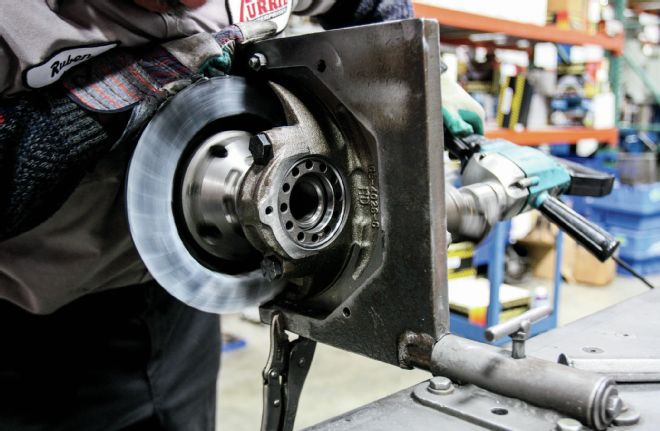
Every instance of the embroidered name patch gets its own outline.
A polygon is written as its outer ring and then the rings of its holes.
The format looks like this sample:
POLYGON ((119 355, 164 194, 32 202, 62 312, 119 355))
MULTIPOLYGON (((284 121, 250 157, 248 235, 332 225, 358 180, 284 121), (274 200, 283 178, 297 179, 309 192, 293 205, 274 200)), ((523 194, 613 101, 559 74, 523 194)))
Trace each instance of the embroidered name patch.
POLYGON ((292 8, 292 4, 293 0, 227 0, 227 6, 233 23, 239 22, 262 21, 269 20, 274 22, 277 26, 277 33, 281 32, 287 25, 292 8))
POLYGON ((24 83, 26 87, 34 89, 41 88, 56 82, 67 70, 109 50, 118 46, 118 42, 112 42, 99 45, 89 45, 63 49, 53 54, 45 61, 28 69, 24 73, 24 83))

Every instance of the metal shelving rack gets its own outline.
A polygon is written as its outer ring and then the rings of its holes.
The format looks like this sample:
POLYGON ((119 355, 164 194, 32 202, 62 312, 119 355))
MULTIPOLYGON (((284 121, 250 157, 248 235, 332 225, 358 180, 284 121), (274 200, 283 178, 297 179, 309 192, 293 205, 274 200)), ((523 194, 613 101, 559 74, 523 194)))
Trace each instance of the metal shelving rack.
MULTIPOLYGON (((615 96, 617 116, 619 111, 619 94, 621 59, 624 43, 624 33, 613 37, 605 34, 593 34, 583 31, 562 29, 551 25, 542 26, 495 18, 434 6, 421 1, 413 1, 415 16, 435 19, 442 25, 441 42, 454 45, 465 44, 482 47, 483 43, 472 41, 465 35, 476 32, 504 34, 513 38, 535 42, 550 42, 574 45, 598 45, 608 51, 610 59, 610 82, 615 96)), ((560 143, 576 143, 579 139, 592 138, 616 147, 618 140, 618 128, 596 129, 583 127, 563 128, 548 127, 543 129, 531 129, 520 131, 505 129, 487 130, 486 136, 492 138, 503 138, 522 145, 534 145, 560 143)), ((616 19, 621 19, 626 0, 615 0, 616 19)), ((520 49, 514 45, 506 48, 520 49)))
MULTIPOLYGON (((450 314, 450 328, 453 333, 481 342, 488 342, 485 338, 485 330, 489 327, 498 324, 501 311, 500 296, 500 290, 504 277, 504 259, 506 246, 508 242, 507 238, 510 222, 499 222, 494 228, 492 234, 492 239, 488 247, 488 278, 490 286, 489 301, 486 317, 486 325, 484 326, 471 322, 466 316, 452 312, 450 314)), ((554 275, 554 280, 552 292, 552 303, 553 311, 550 316, 532 325, 530 337, 557 327, 558 311, 561 283, 561 269, 563 246, 563 235, 561 231, 556 235, 556 245, 554 275)), ((506 337, 492 343, 498 345, 506 344, 510 340, 506 337)))
MULTIPOLYGON (((608 51, 610 66, 610 79, 616 102, 616 119, 619 112, 619 92, 621 59, 624 43, 624 33, 613 37, 603 34, 592 34, 582 31, 562 29, 554 26, 542 26, 500 19, 453 10, 422 3, 421 0, 413 3, 416 16, 435 19, 442 25, 441 42, 456 45, 462 44, 495 47, 487 42, 474 42, 467 37, 471 32, 500 33, 516 39, 522 39, 534 42, 549 42, 574 45, 598 45, 608 51)), ((491 285, 486 327, 470 322, 465 316, 451 313, 450 326, 453 332, 485 343, 484 330, 488 327, 498 323, 501 310, 499 295, 504 275, 504 261, 507 229, 505 223, 499 223, 494 229, 494 238, 489 247, 488 278, 491 285)), ((542 129, 529 129, 518 131, 507 129, 487 130, 485 134, 490 138, 502 138, 521 145, 533 145, 563 143, 575 144, 578 140, 590 138, 615 146, 619 143, 618 128, 597 129, 582 127, 560 128, 547 127, 542 129)), ((533 335, 549 330, 557 326, 557 314, 560 292, 563 236, 560 231, 556 238, 556 256, 554 272, 554 288, 552 294, 553 313, 547 318, 533 325, 531 331, 533 335)), ((616 19, 622 19, 626 0, 615 0, 616 19)), ((514 44, 505 48, 523 49, 514 44)), ((509 339, 502 339, 497 344, 507 343, 509 339)))

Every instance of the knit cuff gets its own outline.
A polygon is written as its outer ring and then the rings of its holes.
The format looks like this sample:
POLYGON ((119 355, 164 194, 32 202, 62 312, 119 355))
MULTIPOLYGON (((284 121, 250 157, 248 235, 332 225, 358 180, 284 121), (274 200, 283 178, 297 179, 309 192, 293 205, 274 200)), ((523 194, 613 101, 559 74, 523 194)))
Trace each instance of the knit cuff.
POLYGON ((386 21, 406 19, 414 17, 411 0, 346 0, 337 2, 326 14, 319 16, 319 20, 324 28, 329 29, 383 22, 386 21))
POLYGON ((109 138, 104 129, 90 114, 86 112, 65 96, 57 99, 51 100, 51 110, 53 122, 57 125, 62 136, 68 147, 77 149, 77 151, 89 151, 98 152, 99 145, 109 138))
POLYGON ((84 176, 110 147, 110 141, 102 127, 92 116, 63 95, 40 94, 38 98, 34 95, 25 99, 24 106, 25 110, 20 121, 20 132, 0 142, 7 153, 4 185, 0 203, 0 240, 11 238, 31 229, 46 220, 61 207, 78 185, 84 176))

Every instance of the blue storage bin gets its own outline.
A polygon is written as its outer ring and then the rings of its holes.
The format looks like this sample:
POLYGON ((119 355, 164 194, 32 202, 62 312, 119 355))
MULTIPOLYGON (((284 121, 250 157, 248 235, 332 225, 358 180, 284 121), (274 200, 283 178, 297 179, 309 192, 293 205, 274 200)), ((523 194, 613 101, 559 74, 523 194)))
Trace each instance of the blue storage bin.
MULTIPOLYGON (((495 246, 493 243, 495 234, 494 229, 493 229, 486 238, 479 243, 476 248, 473 257, 473 266, 476 267, 484 265, 487 265, 490 259, 491 248, 495 246)), ((507 243, 508 243, 510 235, 511 225, 511 221, 499 222, 505 224, 506 233, 505 236, 507 243)))
POLYGON ((555 144, 550 146, 550 154, 561 157, 568 156, 572 155, 571 154, 572 148, 572 144, 555 144))
POLYGON ((622 258, 627 258, 633 260, 642 260, 660 257, 660 229, 646 230, 641 230, 637 231, 613 226, 609 226, 605 229, 614 236, 616 240, 620 242, 619 253, 622 258))
POLYGON ((616 169, 616 163, 617 157, 615 152, 611 151, 600 151, 589 157, 582 157, 575 155, 560 156, 563 158, 570 161, 581 164, 585 166, 599 171, 608 173, 616 177, 618 173, 616 169))
POLYGON ((600 198, 586 198, 585 203, 591 207, 591 217, 593 221, 599 224, 614 227, 620 227, 635 230, 644 230, 660 228, 660 183, 628 185, 616 184, 611 194, 600 198))
MULTIPOLYGON (((660 273, 660 257, 655 257, 655 258, 639 260, 629 259, 622 257, 622 261, 623 260, 632 267, 635 271, 644 276, 658 274, 660 273)), ((632 276, 629 272, 622 268, 621 266, 617 265, 617 273, 623 275, 632 276)))

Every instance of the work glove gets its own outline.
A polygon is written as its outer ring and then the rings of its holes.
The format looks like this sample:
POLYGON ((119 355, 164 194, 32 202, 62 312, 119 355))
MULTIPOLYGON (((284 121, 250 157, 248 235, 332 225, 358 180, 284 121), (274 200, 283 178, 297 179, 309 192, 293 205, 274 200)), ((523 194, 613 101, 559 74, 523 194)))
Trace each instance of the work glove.
POLYGON ((111 149, 121 133, 120 141, 124 141, 139 132, 160 105, 170 96, 203 76, 215 76, 230 71, 234 52, 238 45, 270 36, 275 32, 275 25, 269 21, 230 26, 215 34, 202 34, 138 50, 116 49, 74 68, 65 75, 60 83, 10 99, 0 100, 0 241, 8 239, 33 228, 47 219, 58 210, 73 192, 87 172, 111 149), (114 128, 120 131, 113 135, 114 128))
POLYGON ((467 136, 473 134, 483 134, 485 113, 483 107, 475 100, 454 80, 446 73, 441 74, 441 87, 442 109, 444 125, 454 136, 461 137, 467 136))

